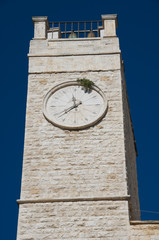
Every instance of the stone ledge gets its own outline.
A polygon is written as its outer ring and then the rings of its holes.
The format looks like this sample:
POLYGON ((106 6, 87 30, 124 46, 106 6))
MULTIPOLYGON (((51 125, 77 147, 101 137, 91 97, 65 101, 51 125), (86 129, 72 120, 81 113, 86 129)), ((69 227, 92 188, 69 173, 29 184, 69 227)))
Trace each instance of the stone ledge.
POLYGON ((32 38, 32 40, 39 40, 37 41, 42 40, 46 40, 46 38, 32 38))
MULTIPOLYGON (((99 40, 97 41, 102 40, 104 39, 101 37, 96 37, 88 38, 84 37, 86 38, 65 38, 51 39, 47 39, 48 42, 58 42, 62 41, 60 42, 67 41, 94 41, 99 40)), ((104 36, 104 38, 119 38, 116 36, 104 36)), ((32 40, 37 40, 39 39, 35 39, 35 38, 32 40)))
POLYGON ((149 221, 130 221, 130 224, 133 225, 138 225, 151 224, 159 224, 159 221, 158 220, 154 221, 156 220, 151 220, 149 221))
POLYGON ((44 22, 48 21, 48 17, 47 16, 39 17, 33 16, 35 17, 32 17, 33 22, 44 22))
POLYGON ((127 196, 116 196, 108 197, 104 197, 96 198, 98 197, 86 198, 69 198, 53 199, 18 199, 17 202, 19 204, 36 203, 41 203, 58 202, 73 202, 90 201, 121 201, 126 200, 127 202, 130 198, 130 195, 125 195, 127 196))
POLYGON ((104 20, 117 20, 117 14, 107 14, 109 15, 105 14, 103 15, 101 15, 103 21, 104 20))
POLYGON ((28 72, 29 75, 33 74, 31 75, 38 74, 55 74, 60 73, 58 74, 65 73, 78 73, 93 72, 109 72, 107 71, 111 72, 120 71, 120 69, 116 69, 116 70, 111 69, 109 70, 96 70, 92 71, 94 70, 90 70, 86 71, 88 70, 78 71, 80 70, 74 71, 48 71, 44 72, 46 71, 36 72, 30 72, 32 71, 28 72))
POLYGON ((48 42, 52 42, 67 41, 89 41, 100 40, 103 38, 99 37, 96 37, 92 38, 66 38, 52 39, 48 39, 47 38, 48 42))
POLYGON ((120 54, 121 56, 121 51, 117 51, 119 52, 109 52, 97 53, 93 53, 81 54, 83 53, 79 54, 75 53, 76 54, 65 54, 67 55, 63 54, 64 55, 59 54, 57 55, 41 53, 39 54, 32 54, 30 53, 26 55, 29 57, 60 57, 75 56, 81 56, 96 55, 105 55, 120 54))

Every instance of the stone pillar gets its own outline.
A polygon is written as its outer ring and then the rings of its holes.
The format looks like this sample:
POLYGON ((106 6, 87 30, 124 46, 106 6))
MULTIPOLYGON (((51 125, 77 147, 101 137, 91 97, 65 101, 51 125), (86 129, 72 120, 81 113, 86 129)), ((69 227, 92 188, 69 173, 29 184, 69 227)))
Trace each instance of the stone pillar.
POLYGON ((32 19, 34 23, 34 39, 46 39, 47 37, 48 21, 48 17, 33 17, 32 19))
POLYGON ((101 16, 102 18, 103 24, 103 28, 104 29, 100 30, 100 36, 103 37, 112 37, 116 36, 116 29, 118 24, 117 21, 117 14, 114 14, 110 15, 103 15, 101 16))

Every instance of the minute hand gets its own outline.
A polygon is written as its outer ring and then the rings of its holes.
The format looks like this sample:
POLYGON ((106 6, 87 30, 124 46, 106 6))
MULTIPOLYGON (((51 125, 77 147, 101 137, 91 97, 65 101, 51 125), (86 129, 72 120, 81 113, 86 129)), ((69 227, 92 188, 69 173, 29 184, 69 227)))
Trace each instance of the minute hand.
POLYGON ((74 105, 69 108, 65 110, 65 114, 66 113, 75 108, 76 108, 81 104, 83 103, 80 101, 78 103, 74 103, 74 105))
POLYGON ((64 110, 65 114, 66 113, 75 108, 76 107, 75 103, 73 106, 69 107, 69 108, 64 110))
POLYGON ((75 107, 73 106, 69 107, 68 109, 64 109, 64 111, 57 117, 60 117, 67 113, 75 107))
POLYGON ((64 110, 64 114, 63 112, 59 117, 60 117, 65 114, 72 110, 72 109, 76 108, 81 104, 83 103, 81 101, 79 102, 76 104, 75 104, 72 106, 64 110))

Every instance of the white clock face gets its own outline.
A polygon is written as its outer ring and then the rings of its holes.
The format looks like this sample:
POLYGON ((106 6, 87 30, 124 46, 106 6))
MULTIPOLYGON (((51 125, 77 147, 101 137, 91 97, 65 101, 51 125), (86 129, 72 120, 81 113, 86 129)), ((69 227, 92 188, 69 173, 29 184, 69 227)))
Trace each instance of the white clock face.
POLYGON ((94 85, 90 91, 86 91, 84 87, 77 82, 66 82, 55 87, 50 90, 47 94, 44 99, 43 112, 45 117, 48 121, 61 128, 66 129, 83 129, 93 125, 99 121, 105 114, 107 109, 107 102, 105 97, 102 91, 94 85))

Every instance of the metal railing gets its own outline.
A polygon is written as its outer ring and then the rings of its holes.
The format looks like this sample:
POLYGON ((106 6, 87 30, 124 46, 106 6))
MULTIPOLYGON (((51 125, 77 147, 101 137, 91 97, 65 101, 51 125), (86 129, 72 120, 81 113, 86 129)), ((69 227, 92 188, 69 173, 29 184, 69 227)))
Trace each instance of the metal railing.
POLYGON ((49 22, 49 32, 53 31, 52 32, 53 34, 54 29, 59 29, 60 37, 61 38, 78 38, 95 37, 99 37, 99 28, 103 27, 102 26, 102 22, 101 20, 99 21, 79 21, 67 22, 49 22))

